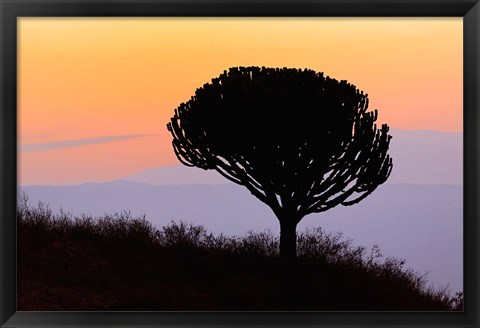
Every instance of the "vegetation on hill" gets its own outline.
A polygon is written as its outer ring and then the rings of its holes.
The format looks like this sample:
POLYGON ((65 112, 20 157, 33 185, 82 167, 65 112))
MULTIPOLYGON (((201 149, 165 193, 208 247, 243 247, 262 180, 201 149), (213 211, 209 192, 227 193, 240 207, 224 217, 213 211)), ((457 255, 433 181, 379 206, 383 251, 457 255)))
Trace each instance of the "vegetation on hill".
POLYGON ((405 267, 404 261, 388 257, 384 259, 377 246, 369 251, 362 247, 353 246, 351 241, 338 234, 328 234, 320 229, 308 230, 297 235, 298 260, 295 266, 286 268, 279 256, 279 239, 270 232, 249 233, 241 238, 210 234, 202 226, 173 222, 157 230, 145 217, 133 218, 126 212, 95 218, 85 215, 77 218, 65 213, 55 214, 44 203, 32 208, 24 196, 17 209, 18 272, 18 311, 59 310, 95 311, 100 310, 165 310, 170 311, 203 310, 233 311, 244 310, 262 311, 291 310, 326 311, 343 310, 463 311, 463 297, 461 293, 451 298, 446 288, 438 290, 427 286, 427 278, 405 267), (287 288, 277 288, 286 281, 291 281, 287 288))

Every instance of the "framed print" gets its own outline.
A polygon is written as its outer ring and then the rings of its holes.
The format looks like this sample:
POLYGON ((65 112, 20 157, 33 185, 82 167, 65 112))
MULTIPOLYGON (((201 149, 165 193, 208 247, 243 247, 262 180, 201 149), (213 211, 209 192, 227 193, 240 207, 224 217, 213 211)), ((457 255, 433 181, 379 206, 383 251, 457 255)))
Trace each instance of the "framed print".
POLYGON ((256 1, 246 2, 224 1, 1 1, 1 143, 1 284, 0 327, 66 326, 328 326, 479 327, 479 261, 478 190, 479 91, 479 1, 256 1))

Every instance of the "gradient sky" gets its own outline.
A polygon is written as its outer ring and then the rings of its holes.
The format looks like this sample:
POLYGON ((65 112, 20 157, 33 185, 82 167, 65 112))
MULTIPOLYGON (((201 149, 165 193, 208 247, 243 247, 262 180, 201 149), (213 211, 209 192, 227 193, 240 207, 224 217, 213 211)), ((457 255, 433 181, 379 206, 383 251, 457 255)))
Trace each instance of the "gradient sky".
POLYGON ((178 18, 21 18, 18 22, 19 130, 19 184, 66 184, 114 180, 145 169, 178 163, 171 148, 171 138, 165 127, 175 107, 189 99, 199 87, 231 66, 259 66, 309 68, 338 79, 346 79, 369 94, 371 109, 379 108, 379 123, 388 123, 392 128, 413 130, 422 129, 455 132, 462 131, 463 121, 462 42, 463 22, 460 18, 178 18))

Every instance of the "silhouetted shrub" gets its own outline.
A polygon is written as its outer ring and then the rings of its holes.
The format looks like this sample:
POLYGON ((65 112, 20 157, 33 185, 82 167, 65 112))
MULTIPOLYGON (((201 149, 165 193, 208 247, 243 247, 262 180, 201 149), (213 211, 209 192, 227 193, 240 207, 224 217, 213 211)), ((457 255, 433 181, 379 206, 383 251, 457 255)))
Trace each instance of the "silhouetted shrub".
POLYGON ((130 211, 124 211, 117 213, 109 214, 99 217, 84 214, 79 217, 73 217, 72 215, 61 210, 59 214, 54 214, 49 206, 41 202, 37 203, 37 207, 33 207, 28 204, 28 197, 22 193, 17 210, 17 220, 19 225, 26 229, 35 229, 79 236, 83 235, 90 237, 95 236, 105 238, 121 240, 128 239, 146 242, 156 242, 159 236, 158 232, 144 216, 140 217, 132 217, 130 211))
POLYGON ((188 224, 182 221, 178 224, 172 221, 170 225, 162 227, 162 229, 159 235, 159 240, 162 245, 169 247, 202 247, 206 244, 208 236, 204 227, 200 226, 195 226, 191 224, 188 224))

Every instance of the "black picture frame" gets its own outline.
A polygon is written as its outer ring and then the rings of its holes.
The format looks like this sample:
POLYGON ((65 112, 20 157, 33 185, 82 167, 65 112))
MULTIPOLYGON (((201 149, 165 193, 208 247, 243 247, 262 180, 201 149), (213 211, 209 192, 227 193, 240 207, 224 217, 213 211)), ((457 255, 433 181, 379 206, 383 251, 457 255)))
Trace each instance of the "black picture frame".
POLYGON ((480 123, 479 119, 480 83, 480 5, 478 0, 262 0, 176 0, 98 0, 0 0, 1 29, 0 142, 1 151, 0 168, 0 257, 0 327, 7 327, 178 327, 182 326, 243 327, 277 326, 282 327, 394 327, 480 327, 480 307, 479 262, 480 238, 478 205, 479 201, 479 157, 480 123), (87 17, 134 16, 142 17, 161 16, 256 16, 271 17, 275 16, 296 17, 308 16, 387 17, 405 16, 412 17, 452 16, 463 17, 464 27, 464 231, 464 290, 465 308, 463 312, 16 312, 16 208, 17 126, 16 122, 17 86, 17 17, 87 17))

